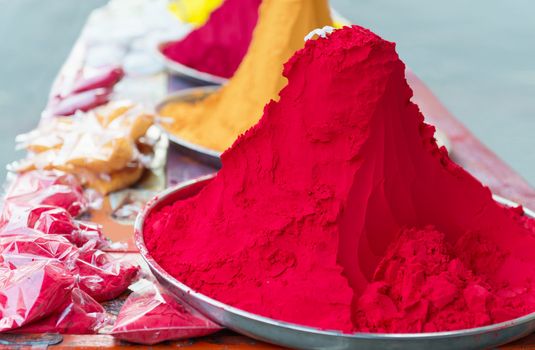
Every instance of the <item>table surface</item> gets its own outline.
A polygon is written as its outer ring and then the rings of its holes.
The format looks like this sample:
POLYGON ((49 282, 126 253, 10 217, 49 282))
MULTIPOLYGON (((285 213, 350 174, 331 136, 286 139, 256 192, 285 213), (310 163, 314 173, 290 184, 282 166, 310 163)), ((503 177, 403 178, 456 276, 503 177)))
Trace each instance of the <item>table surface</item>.
MULTIPOLYGON (((535 190, 514 171, 484 145, 461 123, 450 113, 420 79, 409 71, 406 76, 415 93, 414 100, 418 103, 428 122, 436 125, 448 136, 451 142, 451 150, 453 159, 491 188, 493 192, 509 199, 522 203, 531 208, 535 208, 535 190)), ((165 343, 153 347, 156 348, 229 349, 273 349, 280 348, 255 341, 228 331, 224 331, 212 336, 199 339, 165 343)), ((145 348, 145 347, 118 341, 107 335, 64 335, 62 342, 50 347, 59 349, 76 348, 90 349, 105 348, 121 349, 126 348, 145 348)), ((168 154, 167 181, 169 185, 182 180, 213 171, 210 167, 201 166, 181 155, 171 147, 168 154)), ((79 40, 61 71, 53 89, 60 88, 62 79, 83 66, 86 48, 83 40, 79 40)), ((535 349, 535 334, 502 348, 506 349, 535 349)), ((188 87, 188 83, 174 79, 167 82, 166 86, 172 89, 179 87, 188 87)), ((143 81, 143 83, 160 84, 166 81, 166 76, 160 76, 143 81)), ((46 346, 46 344, 33 341, 33 347, 46 346)), ((0 349, 12 347, 0 343, 0 349)), ((32 339, 45 339, 42 335, 32 339)), ((18 341, 22 341, 21 335, 17 337, 18 341)), ((127 254, 137 255, 131 252, 127 254)))

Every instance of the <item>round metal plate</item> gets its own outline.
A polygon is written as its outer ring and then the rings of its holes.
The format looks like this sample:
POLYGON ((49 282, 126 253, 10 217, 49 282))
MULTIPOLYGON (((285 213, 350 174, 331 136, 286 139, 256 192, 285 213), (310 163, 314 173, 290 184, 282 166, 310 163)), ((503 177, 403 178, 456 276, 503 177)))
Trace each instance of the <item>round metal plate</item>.
POLYGON ((206 83, 220 85, 225 83, 229 80, 226 78, 220 77, 209 73, 203 72, 180 63, 172 60, 163 53, 163 49, 168 45, 173 43, 173 41, 166 41, 158 45, 156 50, 158 55, 163 62, 167 70, 170 74, 179 76, 195 82, 206 83))
MULTIPOLYGON (((145 245, 143 237, 144 220, 154 209, 195 195, 213 179, 214 174, 178 185, 165 191, 148 203, 143 212, 139 214, 135 224, 135 240, 143 258, 161 284, 171 292, 214 321, 237 332, 259 340, 279 345, 300 349, 400 349, 434 350, 459 349, 482 349, 495 347, 523 337, 535 331, 535 313, 505 322, 488 326, 456 331, 427 333, 401 334, 363 333, 346 334, 336 331, 317 329, 284 322, 250 313, 222 303, 195 291, 180 282, 170 275, 152 258, 145 245)), ((514 202, 495 196, 495 200, 507 206, 517 205, 514 202)), ((526 209, 526 215, 535 218, 535 213, 526 209)))

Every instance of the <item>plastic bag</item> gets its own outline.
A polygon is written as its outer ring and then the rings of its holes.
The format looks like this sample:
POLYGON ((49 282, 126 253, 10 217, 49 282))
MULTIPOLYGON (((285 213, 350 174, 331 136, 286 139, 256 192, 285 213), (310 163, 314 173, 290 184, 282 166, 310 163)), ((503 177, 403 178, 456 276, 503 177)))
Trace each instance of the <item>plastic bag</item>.
POLYGON ((107 67, 101 69, 90 76, 83 76, 79 77, 72 88, 72 93, 78 93, 91 90, 102 88, 110 89, 124 77, 124 70, 119 67, 107 67))
POLYGON ((38 128, 17 137, 17 144, 19 148, 25 148, 30 152, 26 158, 10 165, 11 170, 22 173, 38 169, 54 169, 75 174, 83 182, 85 186, 104 194, 130 186, 139 180, 143 173, 148 156, 140 151, 138 142, 147 132, 154 122, 154 116, 146 112, 144 108, 126 101, 116 101, 93 111, 85 113, 80 113, 71 118, 56 118, 41 124, 38 128))
POLYGON ((33 207, 41 205, 57 206, 66 209, 74 218, 88 209, 90 203, 85 195, 81 184, 75 176, 58 171, 32 171, 18 175, 8 188, 5 198, 6 202, 19 207, 33 207))
POLYGON ((80 251, 80 255, 77 261, 77 265, 78 283, 79 287, 93 297, 96 301, 105 301, 113 299, 117 297, 124 292, 137 276, 139 269, 138 265, 134 265, 127 261, 115 259, 109 254, 99 250, 82 248, 80 251))
POLYGON ((78 249, 63 237, 55 235, 43 235, 39 233, 34 233, 31 235, 26 235, 20 231, 14 233, 0 236, 0 261, 12 269, 29 264, 35 261, 55 259, 61 262, 70 270, 74 268, 79 255, 78 249))
POLYGON ((38 206, 30 210, 28 214, 27 223, 28 227, 32 228, 47 234, 56 234, 64 236, 68 239, 77 228, 73 221, 72 217, 65 208, 50 206, 38 206))
POLYGON ((61 92, 50 98, 47 108, 43 113, 43 118, 55 116, 69 116, 74 114, 78 111, 87 111, 104 104, 108 102, 113 91, 114 85, 118 83, 124 76, 124 70, 120 67, 112 66, 114 67, 105 67, 89 74, 86 72, 80 72, 71 86, 64 86, 61 92))
POLYGON ((68 297, 74 285, 74 277, 61 262, 51 260, 32 262, 12 270, 5 266, 0 269, 0 332, 15 329, 24 325, 52 314, 61 306, 68 297))
POLYGON ((116 338, 132 342, 149 345, 172 339, 180 339, 204 336, 214 333, 222 329, 220 326, 209 320, 193 309, 177 300, 154 283, 146 280, 142 280, 143 287, 133 293, 128 297, 120 311, 111 333, 116 338))
POLYGON ((30 322, 32 327, 24 328, 25 332, 36 331, 45 331, 65 333, 93 333, 102 326, 105 319, 105 311, 92 296, 101 301, 112 299, 124 292, 136 276, 139 268, 129 263, 116 259, 110 254, 94 249, 95 242, 90 242, 79 248, 60 235, 38 233, 30 229, 0 235, 0 304, 0 317, 5 324, 0 326, 0 331, 13 329, 30 322), (31 305, 25 306, 15 311, 17 298, 26 302, 31 301, 31 305), (62 271, 67 278, 70 288, 62 290, 65 279, 59 276, 62 271), (2 297, 4 288, 8 294, 2 297), (52 298, 49 304, 45 304, 48 298, 52 298), (7 304, 1 308, 3 300, 7 304), (48 313, 43 310, 50 309, 48 313), (71 292, 72 286, 76 286, 71 292), (32 297, 37 299, 32 301, 32 297))
POLYGON ((110 88, 100 88, 91 90, 69 95, 63 98, 57 98, 52 99, 43 114, 44 117, 55 116, 70 116, 79 111, 85 112, 105 104, 109 102, 112 91, 110 88))
POLYGON ((97 248, 103 248, 108 246, 108 242, 105 238, 99 225, 75 220, 68 212, 67 210, 60 207, 44 206, 39 206, 30 210, 27 217, 27 226, 47 234, 52 234, 61 235, 77 246, 80 247, 89 242, 95 242, 97 248))
POLYGON ((92 247, 102 249, 109 248, 112 244, 104 236, 100 225, 76 220, 72 217, 66 209, 59 207, 42 205, 33 207, 23 207, 6 201, 2 213, 0 236, 4 235, 8 232, 18 231, 25 227, 32 229, 37 233, 42 233, 52 235, 59 235, 65 238, 76 246, 80 247, 92 241, 92 247))
POLYGON ((15 331, 18 333, 50 333, 73 334, 94 334, 101 328, 109 323, 109 318, 104 308, 96 301, 87 294, 78 288, 74 288, 71 293, 70 298, 53 314, 41 320, 36 321, 15 331))

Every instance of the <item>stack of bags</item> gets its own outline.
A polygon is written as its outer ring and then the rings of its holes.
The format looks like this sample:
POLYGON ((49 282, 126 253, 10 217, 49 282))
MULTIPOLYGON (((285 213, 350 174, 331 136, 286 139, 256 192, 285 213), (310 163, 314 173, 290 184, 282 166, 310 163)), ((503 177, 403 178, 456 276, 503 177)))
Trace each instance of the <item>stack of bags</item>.
POLYGON ((99 249, 112 248, 104 238, 99 226, 79 220, 91 205, 91 198, 85 194, 80 183, 73 175, 55 171, 32 171, 18 176, 10 186, 4 200, 0 225, 0 332, 12 331, 28 333, 47 332, 74 333, 80 334, 97 332, 100 328, 109 323, 109 317, 99 302, 110 300, 122 294, 137 276, 139 267, 129 262, 115 259, 111 254, 99 249))

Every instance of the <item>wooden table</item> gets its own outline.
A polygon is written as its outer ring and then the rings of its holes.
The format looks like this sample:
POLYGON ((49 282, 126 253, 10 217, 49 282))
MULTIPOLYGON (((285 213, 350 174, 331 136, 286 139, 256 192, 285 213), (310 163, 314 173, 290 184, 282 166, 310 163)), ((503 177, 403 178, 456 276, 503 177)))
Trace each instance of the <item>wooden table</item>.
MULTIPOLYGON (((428 122, 437 126, 450 138, 452 158, 480 180, 491 188, 494 193, 523 204, 529 208, 535 208, 535 190, 523 179, 484 145, 451 114, 415 74, 408 72, 407 78, 414 91, 414 100, 420 107, 428 122)), ((19 336, 14 336, 19 343, 16 348, 41 348, 68 349, 72 348, 91 349, 107 348, 112 349, 133 349, 146 347, 119 341, 108 335, 64 335, 63 339, 52 336, 35 335, 27 338, 27 343, 19 336), (51 345, 59 341, 57 345, 51 345)), ((280 347, 269 345, 228 331, 224 331, 212 336, 193 340, 170 342, 150 347, 164 350, 170 348, 238 350, 245 349, 280 349, 280 347)), ((168 154, 167 184, 172 185, 187 179, 215 171, 182 155, 171 147, 168 154)), ((166 91, 170 91, 191 86, 189 82, 174 78, 169 78, 162 72, 149 77, 126 78, 126 84, 132 86, 144 84, 147 91, 163 91, 150 97, 138 96, 144 101, 153 102, 166 91)), ((53 92, 60 90, 78 70, 83 69, 88 48, 85 41, 83 32, 52 88, 53 92)), ((502 349, 535 349, 535 336, 534 334, 512 344, 502 347, 502 349)), ((132 230, 123 228, 119 234, 115 233, 117 239, 125 241, 131 240, 132 230)), ((14 345, 2 345, 2 341, 7 339, 0 337, 0 349, 12 349, 14 345)), ((126 253, 137 259, 139 254, 130 246, 130 252, 126 253)))

